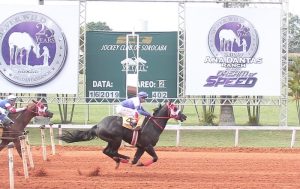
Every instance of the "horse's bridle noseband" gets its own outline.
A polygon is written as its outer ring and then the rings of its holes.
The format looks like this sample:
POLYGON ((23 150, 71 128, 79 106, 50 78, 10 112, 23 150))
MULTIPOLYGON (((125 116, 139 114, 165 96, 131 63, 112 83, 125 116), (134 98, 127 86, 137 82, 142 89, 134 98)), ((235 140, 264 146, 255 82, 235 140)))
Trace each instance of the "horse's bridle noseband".
POLYGON ((34 107, 28 108, 28 105, 27 108, 25 111, 28 111, 33 113, 35 117, 36 116, 43 116, 46 112, 46 107, 40 102, 36 102, 34 107), (42 112, 38 109, 42 107, 43 106, 44 106, 43 111, 44 112, 42 112))
MULTIPOLYGON (((152 116, 148 119, 147 123, 150 120, 152 120, 159 129, 164 130, 164 128, 154 120, 157 119, 168 119, 172 118, 177 119, 177 115, 175 116, 171 115, 171 111, 174 111, 173 109, 177 108, 174 104, 170 103, 167 104, 168 110, 168 115, 170 116, 161 116, 163 117, 156 116, 152 116)), ((177 112, 180 110, 175 110, 177 112)))

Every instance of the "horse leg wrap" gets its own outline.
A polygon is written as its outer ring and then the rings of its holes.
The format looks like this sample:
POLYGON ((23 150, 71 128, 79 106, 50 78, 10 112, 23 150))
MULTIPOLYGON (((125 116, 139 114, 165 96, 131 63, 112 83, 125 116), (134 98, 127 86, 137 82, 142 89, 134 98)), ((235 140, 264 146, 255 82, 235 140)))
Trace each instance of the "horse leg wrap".
POLYGON ((128 163, 130 161, 127 159, 120 158, 120 162, 123 163, 128 163))
POLYGON ((152 164, 153 163, 155 162, 153 160, 149 160, 144 163, 143 164, 144 166, 148 166, 152 164))

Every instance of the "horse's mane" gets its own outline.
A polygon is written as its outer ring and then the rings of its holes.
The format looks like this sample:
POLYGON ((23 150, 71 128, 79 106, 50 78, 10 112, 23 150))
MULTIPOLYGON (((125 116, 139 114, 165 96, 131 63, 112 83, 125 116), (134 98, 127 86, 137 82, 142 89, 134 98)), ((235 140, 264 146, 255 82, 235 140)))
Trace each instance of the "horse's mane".
POLYGON ((162 108, 163 107, 162 104, 159 104, 158 107, 154 108, 153 111, 153 116, 156 116, 158 113, 162 108))

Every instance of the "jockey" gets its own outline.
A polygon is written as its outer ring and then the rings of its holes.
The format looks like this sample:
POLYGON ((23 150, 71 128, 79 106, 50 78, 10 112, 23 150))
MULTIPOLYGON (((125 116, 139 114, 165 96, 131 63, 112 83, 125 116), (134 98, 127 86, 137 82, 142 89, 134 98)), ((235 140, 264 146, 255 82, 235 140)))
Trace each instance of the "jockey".
POLYGON ((139 92, 137 96, 138 97, 133 97, 125 100, 121 102, 121 104, 116 107, 116 112, 122 116, 127 116, 130 118, 131 118, 130 124, 134 130, 139 129, 137 128, 136 128, 138 121, 139 114, 146 116, 150 116, 152 115, 143 109, 142 104, 148 96, 149 95, 145 92, 139 92))
POLYGON ((20 108, 15 108, 16 96, 14 95, 9 95, 6 99, 2 100, 0 100, 0 124, 2 124, 4 126, 8 125, 9 127, 14 123, 7 115, 10 113, 16 113, 22 111, 26 109, 26 107, 20 108))

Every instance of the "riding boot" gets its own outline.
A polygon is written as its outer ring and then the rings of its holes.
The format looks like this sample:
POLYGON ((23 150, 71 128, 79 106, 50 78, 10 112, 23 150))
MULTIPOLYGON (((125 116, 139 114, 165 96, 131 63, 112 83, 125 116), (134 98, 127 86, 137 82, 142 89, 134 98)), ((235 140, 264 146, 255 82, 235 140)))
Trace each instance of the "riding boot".
POLYGON ((1 117, 0 122, 2 123, 3 127, 7 128, 11 128, 11 127, 14 123, 14 121, 12 120, 4 114, 2 114, 1 117))
POLYGON ((133 131, 137 125, 137 123, 135 119, 132 119, 130 122, 130 126, 131 124, 133 131))
POLYGON ((13 127, 11 126, 16 122, 11 121, 8 125, 9 125, 9 128, 13 127))

